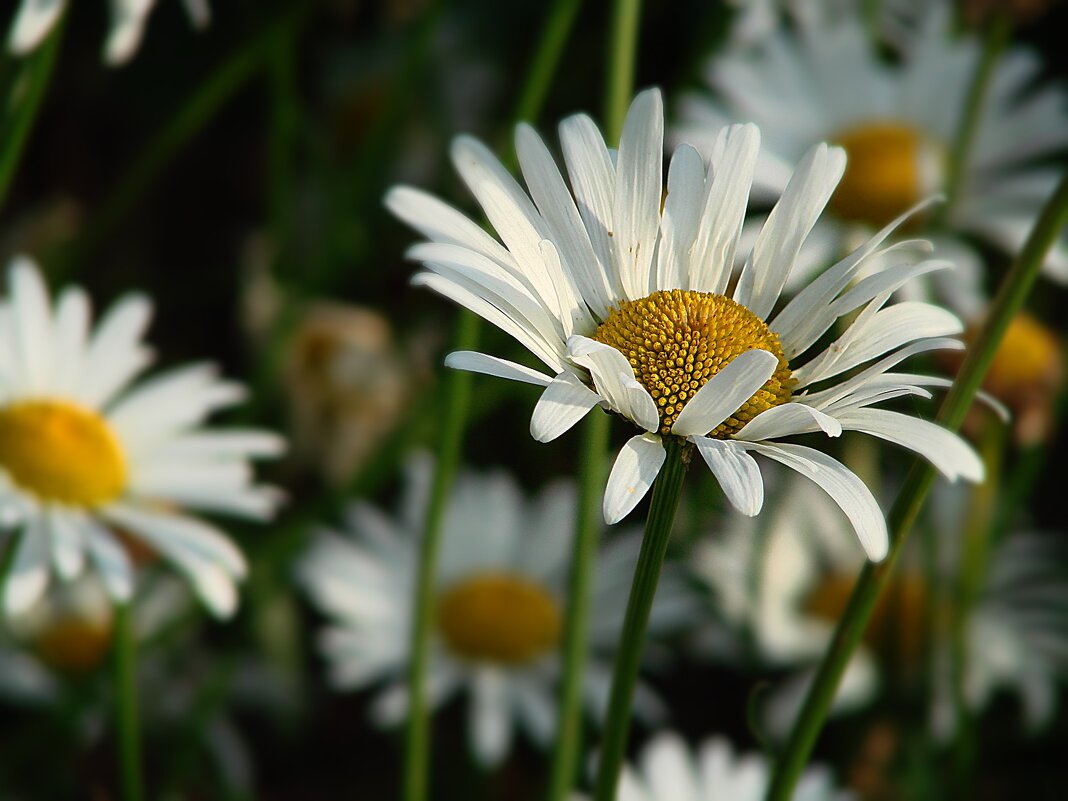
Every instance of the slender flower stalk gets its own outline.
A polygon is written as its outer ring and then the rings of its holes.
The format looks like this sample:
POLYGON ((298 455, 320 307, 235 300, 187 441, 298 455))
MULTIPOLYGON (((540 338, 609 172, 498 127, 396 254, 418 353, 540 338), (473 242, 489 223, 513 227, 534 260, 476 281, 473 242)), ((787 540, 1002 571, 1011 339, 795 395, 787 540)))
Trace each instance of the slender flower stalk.
POLYGON ((136 675, 136 657, 137 643, 130 603, 122 603, 115 606, 114 662, 116 703, 116 729, 119 757, 119 769, 122 791, 123 801, 141 801, 144 797, 141 766, 136 675))
POLYGON ((652 501, 628 602, 622 637, 617 653, 608 708, 594 789, 594 801, 614 801, 625 754, 634 690, 640 666, 649 615, 667 548, 692 446, 680 439, 672 438, 665 445, 667 456, 663 467, 654 484, 652 501))
MULTIPOLYGON (((845 668, 857 646, 934 480, 935 472, 925 462, 917 461, 909 472, 888 519, 891 544, 888 558, 879 564, 867 563, 864 567, 822 662, 776 768, 767 796, 767 801, 787 801, 791 796, 819 734, 845 668)), ((1046 205, 994 300, 987 321, 967 356, 956 379, 939 412, 938 421, 951 431, 960 427, 1011 321, 1020 310, 1040 271, 1044 258, 1068 221, 1068 176, 1067 172, 1046 205)))
POLYGON ((609 142, 617 142, 622 132, 624 118, 633 95, 638 31, 641 7, 641 0, 616 0, 613 17, 611 45, 609 55, 605 102, 605 115, 606 137, 609 142))
MULTIPOLYGON (((430 738, 426 686, 434 599, 433 592, 446 501, 459 461, 462 438, 470 404, 472 376, 465 371, 455 370, 447 374, 442 428, 417 577, 415 612, 411 637, 411 656, 408 675, 410 705, 406 732, 403 798, 407 801, 422 801, 428 797, 430 738)), ((577 0, 556 0, 544 29, 516 111, 520 119, 537 117, 549 83, 558 63, 577 10, 577 0)), ((477 316, 466 310, 460 310, 454 343, 454 350, 470 350, 477 346, 480 324, 477 316)), ((586 543, 582 547, 596 548, 594 537, 587 532, 581 521, 575 541, 586 543)), ((588 504, 585 496, 580 502, 580 516, 591 518, 584 510, 588 504)), ((567 624, 569 633, 574 624, 569 620, 567 624)), ((582 481, 585 495, 588 479, 582 481)))
POLYGON ((580 487, 576 532, 569 583, 562 658, 563 672, 557 718, 558 722, 547 796, 550 801, 563 801, 571 792, 577 768, 581 739, 582 687, 589 642, 589 624, 591 593, 601 519, 601 500, 607 475, 607 454, 610 417, 606 414, 594 413, 585 421, 581 448, 580 487))
POLYGON ((987 25, 979 64, 969 88, 953 147, 949 149, 946 178, 946 201, 939 210, 939 216, 943 221, 949 217, 952 207, 960 196, 964 177, 967 173, 967 167, 979 127, 985 103, 998 60, 1008 42, 1012 27, 1008 14, 1000 13, 992 15, 987 25))
POLYGON ((6 102, 7 110, 3 117, 0 135, 0 207, 5 201, 29 135, 32 129, 50 81, 65 26, 61 22, 55 28, 46 41, 39 49, 23 61, 11 85, 12 95, 6 102))

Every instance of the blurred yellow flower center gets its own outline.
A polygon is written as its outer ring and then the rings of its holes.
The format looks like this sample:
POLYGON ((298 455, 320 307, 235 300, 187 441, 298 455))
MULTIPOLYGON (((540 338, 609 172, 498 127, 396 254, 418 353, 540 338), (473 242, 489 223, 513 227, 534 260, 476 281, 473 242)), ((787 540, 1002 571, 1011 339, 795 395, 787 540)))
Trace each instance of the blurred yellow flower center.
POLYGON ((561 627, 560 613, 556 601, 540 586, 517 574, 505 572, 486 572, 471 576, 448 589, 439 599, 437 611, 438 625, 451 652, 467 660, 517 666, 532 662, 557 644, 561 627))
POLYGON ((1051 331, 1029 314, 1020 314, 1013 319, 1008 328, 984 381, 986 388, 993 394, 1011 405, 1037 391, 1056 386, 1059 380, 1061 366, 1060 343, 1051 331))
POLYGON ((920 132, 903 124, 888 121, 869 123, 846 130, 830 138, 846 150, 848 160, 844 175, 830 202, 830 209, 841 218, 881 227, 913 206, 935 187, 931 174, 939 169, 939 154, 933 151, 930 141, 920 132))
POLYGON ((88 672, 101 664, 110 649, 112 628, 108 622, 70 615, 53 623, 38 636, 34 644, 38 654, 45 663, 58 670, 73 673, 88 672))
MULTIPOLYGON (((891 652, 909 665, 919 664, 923 643, 922 638, 929 612, 930 597, 926 585, 920 576, 913 573, 906 573, 892 582, 877 604, 864 635, 864 641, 870 648, 891 652)), ((830 574, 805 599, 804 607, 811 615, 836 623, 840 619, 851 597, 856 580, 855 576, 842 574, 830 574)))
POLYGON ((738 432, 755 416, 788 400, 795 382, 778 338, 763 321, 744 306, 722 295, 677 289, 657 292, 643 299, 620 303, 591 337, 617 349, 629 360, 638 381, 647 389, 659 408, 661 434, 667 434, 687 402, 712 377, 738 355, 752 349, 766 350, 778 357, 779 364, 773 377, 730 417, 708 435, 717 438, 726 438, 738 432))
POLYGON ((127 474, 125 460, 118 442, 105 420, 95 413, 64 402, 34 400, 14 403, 0 410, 0 465, 17 486, 43 500, 74 506, 92 507, 110 502, 124 490, 127 474))

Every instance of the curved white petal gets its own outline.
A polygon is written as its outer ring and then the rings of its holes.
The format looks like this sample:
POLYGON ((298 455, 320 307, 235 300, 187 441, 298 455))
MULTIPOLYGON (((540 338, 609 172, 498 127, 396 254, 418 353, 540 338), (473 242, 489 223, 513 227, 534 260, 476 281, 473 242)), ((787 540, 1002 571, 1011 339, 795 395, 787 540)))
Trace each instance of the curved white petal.
POLYGON ((885 518, 875 498, 863 482, 851 471, 835 459, 814 449, 794 444, 780 443, 744 443, 745 447, 754 450, 787 466, 813 481, 836 502, 849 519, 869 559, 876 562, 884 559, 890 546, 885 518))
POLYGON ((760 441, 821 430, 829 436, 838 437, 842 432, 842 425, 836 418, 802 402, 790 402, 772 408, 760 414, 752 420, 735 435, 736 439, 747 441, 760 441))
POLYGON ((696 446, 700 454, 716 478, 730 503, 741 513, 751 517, 757 515, 762 507, 764 496, 764 488, 762 478, 756 461, 742 447, 730 441, 695 436, 689 438, 696 446))
POLYGON ((134 576, 129 557, 125 549, 117 543, 111 533, 90 518, 85 518, 82 522, 89 554, 95 568, 100 576, 109 595, 114 601, 125 602, 133 598, 134 576))
POLYGON ((510 749, 513 733, 513 720, 510 695, 509 679, 501 669, 483 667, 476 670, 471 685, 470 730, 472 751, 479 763, 486 767, 498 765, 510 749))
POLYGON ((687 401, 672 427, 672 433, 678 436, 706 435, 734 413, 756 393, 774 374, 779 360, 773 353, 759 349, 752 349, 739 355, 709 379, 694 396, 687 401))
POLYGON ((666 452, 659 437, 646 434, 633 437, 622 448, 613 465, 606 488, 603 505, 604 518, 608 524, 614 524, 627 515, 649 491, 666 458, 666 452))
POLYGON ((552 441, 566 432, 602 401, 601 397, 587 387, 575 376, 567 371, 557 376, 545 389, 535 407, 530 424, 530 433, 535 440, 542 442, 552 441))
POLYGON ((8 39, 8 48, 14 55, 19 56, 27 54, 36 48, 46 37, 53 28, 66 6, 66 0, 22 0, 9 32, 8 39))
POLYGON ((444 363, 446 367, 473 372, 525 383, 546 387, 552 382, 552 378, 538 371, 520 364, 481 353, 472 351, 456 351, 447 355, 444 363))
POLYGON ((657 288, 663 290, 689 288, 689 277, 690 251, 697 233, 701 210, 705 194, 705 170, 703 157, 690 145, 679 145, 671 159, 667 181, 667 190, 661 222, 661 237, 658 251, 657 288))
POLYGON ((37 517, 32 519, 23 530, 19 539, 15 545, 17 549, 4 583, 4 607, 8 615, 13 616, 19 615, 31 607, 44 591, 47 586, 49 577, 49 554, 47 533, 41 519, 37 517))
POLYGON ((659 413, 655 403, 644 386, 636 380, 633 369, 624 355, 613 347, 589 338, 576 335, 568 339, 568 350, 573 361, 589 370, 598 393, 609 405, 612 410, 616 411, 647 431, 654 432, 659 429, 659 413))

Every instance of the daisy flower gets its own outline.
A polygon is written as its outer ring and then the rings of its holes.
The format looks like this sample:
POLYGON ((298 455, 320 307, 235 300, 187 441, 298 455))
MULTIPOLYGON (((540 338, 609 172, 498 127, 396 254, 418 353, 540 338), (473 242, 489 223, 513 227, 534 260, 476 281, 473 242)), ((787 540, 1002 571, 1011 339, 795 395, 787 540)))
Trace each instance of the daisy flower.
MULTIPOLYGON (((677 733, 663 732, 650 739, 640 754, 637 766, 626 765, 622 771, 617 797, 617 801, 763 801, 771 775, 769 761, 761 754, 738 755, 725 737, 712 737, 703 742, 695 753, 677 733)), ((821 766, 812 766, 804 772, 792 797, 796 801, 848 801, 853 795, 837 788, 830 771, 821 766)))
POLYGON ((819 144, 804 157, 737 275, 734 256, 760 146, 760 131, 751 124, 722 129, 707 162, 688 144, 677 148, 663 186, 663 109, 659 90, 641 92, 628 112, 618 153, 609 150, 589 116, 565 119, 560 131, 570 190, 541 138, 527 125, 517 127, 516 145, 529 196, 482 144, 465 136, 454 141, 452 160, 503 241, 503 245, 461 213, 418 189, 394 188, 386 198, 393 212, 432 241, 412 247, 409 255, 426 267, 412 279, 448 297, 514 336, 550 369, 547 374, 513 362, 474 352, 452 353, 445 364, 545 387, 531 421, 531 434, 540 441, 553 441, 598 405, 621 415, 639 428, 613 463, 604 499, 604 518, 613 524, 630 512, 650 488, 665 459, 664 437, 676 437, 695 446, 736 508, 755 516, 763 504, 763 484, 754 454, 785 464, 817 482, 846 511, 871 559, 881 559, 888 548, 885 520, 876 500, 857 476, 821 450, 779 440, 796 434, 857 429, 922 453, 950 478, 981 479, 982 463, 961 439, 930 422, 872 405, 905 394, 928 394, 923 386, 942 379, 890 371, 905 358, 925 350, 962 347, 949 337, 963 330, 955 315, 922 301, 887 306, 889 295, 916 276, 951 266, 946 262, 920 260, 926 243, 882 247, 900 218, 810 283, 781 309, 779 298, 803 244, 846 169, 844 150, 819 144), (883 269, 855 284, 854 280, 873 256, 883 269), (839 320, 843 330, 827 347, 815 347, 839 320))
POLYGON ((208 430, 202 424, 209 414, 243 399, 242 387, 219 379, 213 366, 201 364, 175 369, 133 386, 153 357, 141 339, 151 314, 151 303, 143 296, 133 294, 116 303, 92 332, 88 297, 79 287, 65 290, 53 306, 36 265, 20 256, 9 269, 10 296, 0 307, 0 524, 20 534, 4 590, 4 604, 9 616, 27 609, 46 589, 52 568, 65 580, 81 574, 89 557, 114 601, 129 600, 134 583, 129 554, 117 535, 143 542, 179 569, 212 612, 225 617, 236 608, 235 582, 247 571, 242 554, 217 527, 182 512, 185 507, 261 520, 271 517, 280 497, 278 491, 254 484, 249 459, 278 455, 283 443, 274 434, 251 430, 208 430))
MULTIPOLYGON (((116 66, 126 63, 134 56, 140 45, 148 19, 157 0, 110 0, 111 22, 104 49, 104 58, 109 65, 116 66)), ((23 56, 37 48, 58 23, 67 6, 67 0, 22 0, 11 24, 8 37, 8 49, 13 55, 23 56)), ((199 29, 206 27, 210 21, 210 10, 207 0, 183 0, 183 4, 193 25, 199 29)))
MULTIPOLYGON (((710 61, 704 75, 715 95, 693 94, 684 99, 675 138, 695 144, 701 152, 712 153, 719 129, 738 121, 754 121, 766 132, 766 147, 757 162, 753 184, 754 196, 770 203, 787 189, 793 165, 815 142, 830 141, 846 149, 850 161, 829 205, 829 213, 815 226, 802 261, 811 268, 820 267, 853 247, 855 242, 914 206, 920 199, 946 188, 948 152, 954 145, 969 89, 982 52, 974 37, 949 38, 950 4, 932 1, 914 9, 917 20, 891 37, 899 60, 888 64, 871 40, 856 4, 820 14, 818 5, 794 16, 794 27, 781 26, 752 49, 731 51, 710 61)), ((1017 253, 1059 178, 1059 168, 1040 164, 1068 146, 1068 104, 1062 87, 1034 88, 1041 66, 1029 51, 1018 48, 1005 52, 996 65, 957 198, 944 225, 951 232, 976 238, 1010 254, 1017 253)), ((980 261, 963 239, 943 235, 938 250, 952 253, 960 268, 954 276, 940 276, 934 289, 964 315, 982 311, 980 261)), ((1059 239, 1044 265, 1047 276, 1068 283, 1068 237, 1059 239)))
MULTIPOLYGON (((556 685, 561 672, 559 645, 575 513, 575 495, 570 485, 554 485, 528 503, 506 474, 463 474, 459 477, 452 492, 442 532, 428 691, 431 703, 438 708, 454 695, 467 691, 471 750, 482 764, 498 764, 508 752, 516 727, 524 729, 536 743, 549 744, 555 728, 556 685)), ((298 578, 313 600, 333 621, 322 633, 321 646, 329 664, 333 685, 343 689, 380 688, 371 712, 379 725, 397 725, 407 714, 406 670, 413 617, 412 594, 404 589, 413 587, 431 473, 429 459, 411 463, 406 493, 395 519, 364 503, 353 506, 349 515, 349 534, 321 534, 299 566, 298 578)), ((590 626, 591 659, 584 677, 584 697, 591 716, 599 719, 607 704, 611 672, 610 658, 621 628, 631 574, 640 545, 639 532, 615 536, 598 557, 590 626)), ((683 624, 695 608, 675 568, 669 565, 653 613, 653 636, 683 624)), ((648 689, 639 688, 637 714, 650 721, 664 711, 648 689)))

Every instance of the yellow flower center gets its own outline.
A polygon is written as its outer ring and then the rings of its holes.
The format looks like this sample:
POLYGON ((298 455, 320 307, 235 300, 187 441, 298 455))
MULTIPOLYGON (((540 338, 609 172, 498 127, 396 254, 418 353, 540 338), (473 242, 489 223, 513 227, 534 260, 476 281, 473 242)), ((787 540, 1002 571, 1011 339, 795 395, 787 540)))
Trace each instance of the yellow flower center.
POLYGON ((42 500, 74 506, 93 507, 110 502, 124 490, 127 474, 125 460, 116 437, 104 419, 94 412, 63 402, 43 400, 33 400, 14 403, 0 409, 0 464, 16 485, 42 500))
POLYGON ((36 639, 34 646, 42 661, 55 669, 69 673, 87 673, 102 663, 110 648, 112 631, 110 622, 90 619, 69 614, 47 627, 36 639))
POLYGON ((1024 403, 1035 394, 1046 394, 1055 389, 1059 382, 1061 371, 1061 350, 1059 341, 1051 331, 1029 314, 1023 313, 1016 316, 1010 324, 1002 342, 996 352, 994 360, 984 380, 985 387, 994 395, 1014 406, 1024 403))
POLYGON ((560 613, 557 604, 544 588, 514 573, 500 572, 485 572, 468 577, 447 590, 439 599, 437 613, 439 627, 450 650, 466 660, 516 666, 531 663, 556 645, 561 629, 560 613))
POLYGON ((846 150, 848 160, 844 175, 830 202, 831 211, 844 219, 881 227, 913 206, 937 185, 937 175, 941 167, 941 156, 926 137, 918 131, 898 122, 870 122, 842 132, 831 138, 846 150))
POLYGON ((661 433, 666 435, 689 399, 712 377, 738 355, 752 349, 766 350, 778 357, 779 363, 773 377, 730 417, 710 433, 711 437, 726 438, 737 433, 755 416, 788 400, 795 382, 778 338, 763 321, 744 306, 722 295, 677 289, 657 292, 643 299, 620 303, 591 337, 617 349, 629 360, 637 379, 648 391, 659 408, 661 433))

